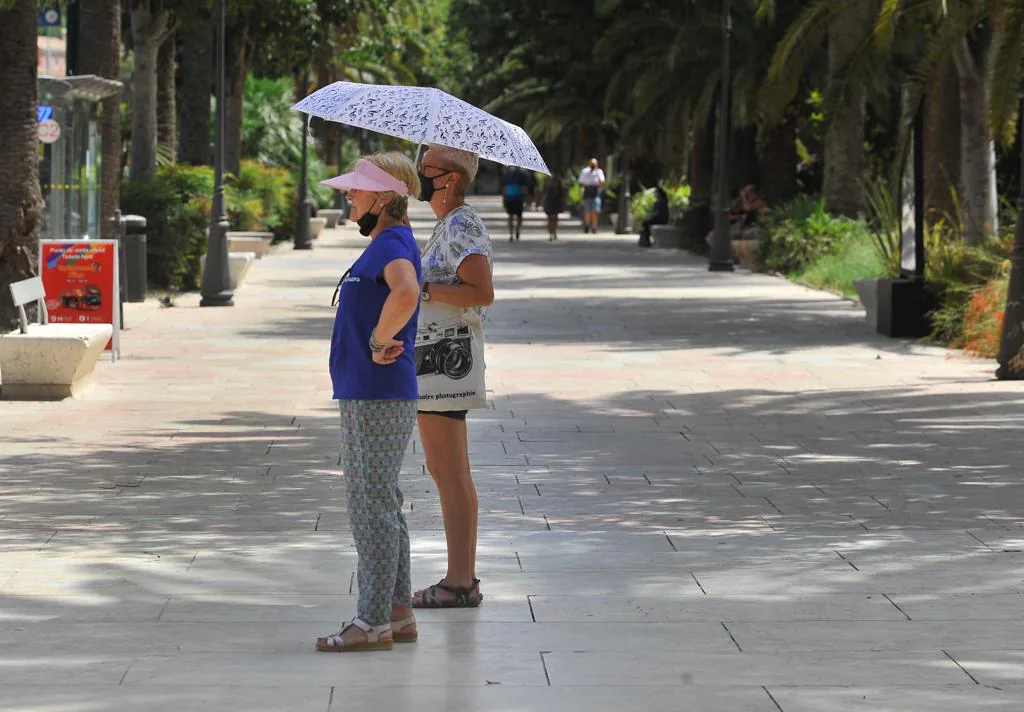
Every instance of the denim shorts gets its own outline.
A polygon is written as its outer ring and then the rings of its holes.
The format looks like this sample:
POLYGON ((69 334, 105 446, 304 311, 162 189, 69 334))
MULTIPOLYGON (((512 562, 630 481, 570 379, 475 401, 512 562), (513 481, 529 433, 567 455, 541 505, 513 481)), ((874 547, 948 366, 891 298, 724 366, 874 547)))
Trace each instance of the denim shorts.
POLYGON ((601 208, 601 197, 596 197, 592 198, 582 198, 582 208, 585 213, 596 212, 600 212, 601 208))

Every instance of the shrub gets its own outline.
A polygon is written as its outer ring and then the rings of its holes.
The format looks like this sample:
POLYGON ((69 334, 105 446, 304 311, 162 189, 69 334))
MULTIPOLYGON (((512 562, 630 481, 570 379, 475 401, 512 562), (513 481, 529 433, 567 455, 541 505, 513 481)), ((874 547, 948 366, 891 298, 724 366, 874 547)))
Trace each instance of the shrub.
POLYGON ((933 314, 933 331, 931 338, 940 343, 958 347, 964 344, 967 312, 978 290, 999 278, 1005 268, 1008 246, 1004 241, 993 239, 978 247, 967 246, 956 233, 940 224, 926 235, 926 249, 927 255, 926 272, 928 280, 935 285, 940 306, 933 314))
POLYGON ((690 186, 685 184, 680 184, 675 186, 666 186, 665 189, 668 195, 669 211, 669 222, 676 225, 682 225, 685 215, 690 207, 690 200, 692 191, 690 186))
POLYGON ((633 218, 635 224, 639 224, 651 216, 656 200, 656 193, 654 188, 649 188, 635 193, 631 196, 630 207, 633 218))
POLYGON ((150 286, 168 289, 196 289, 199 281, 199 257, 205 253, 214 179, 213 171, 210 167, 178 165, 159 168, 155 178, 141 181, 126 181, 121 188, 121 208, 124 213, 141 215, 147 218, 147 275, 150 286))
MULTIPOLYGON (((236 227, 241 230, 265 230, 277 233, 286 223, 286 217, 295 210, 290 204, 296 200, 295 186, 292 177, 286 169, 267 167, 253 161, 242 161, 240 174, 234 181, 234 190, 246 201, 257 201, 259 205, 258 220, 251 220, 255 225, 251 227, 236 227)), ((246 215, 253 217, 257 216, 257 211, 251 206, 246 215)))
POLYGON ((860 239, 868 235, 865 222, 831 215, 825 210, 824 201, 810 196, 800 196, 795 199, 766 213, 761 220, 762 232, 758 245, 760 261, 766 271, 779 272, 787 275, 796 272, 824 256, 832 254, 844 243, 860 239))
POLYGON ((834 252, 824 255, 810 264, 796 276, 796 281, 811 287, 833 291, 852 298, 857 294, 852 284, 857 280, 882 278, 888 274, 887 266, 876 249, 871 235, 866 232, 856 235, 838 245, 834 252))
POLYGON ((1006 304, 1008 285, 1008 276, 1004 275, 992 280, 975 292, 969 301, 964 312, 962 336, 955 345, 976 356, 994 359, 998 354, 1006 304))

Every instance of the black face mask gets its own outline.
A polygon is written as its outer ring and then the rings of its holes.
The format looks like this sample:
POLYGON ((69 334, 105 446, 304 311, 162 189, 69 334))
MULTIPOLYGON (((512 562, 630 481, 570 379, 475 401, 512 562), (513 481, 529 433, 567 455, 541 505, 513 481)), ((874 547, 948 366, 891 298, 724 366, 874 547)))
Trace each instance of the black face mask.
MULTIPOLYGON (((429 177, 423 174, 422 171, 418 171, 420 183, 420 193, 419 200, 425 202, 430 202, 434 194, 438 189, 434 185, 434 180, 454 172, 455 171, 446 171, 432 177, 429 177)), ((447 190, 446 186, 439 190, 447 190)))
POLYGON ((359 231, 362 236, 369 236, 378 225, 380 214, 375 214, 367 212, 356 221, 359 228, 359 231))

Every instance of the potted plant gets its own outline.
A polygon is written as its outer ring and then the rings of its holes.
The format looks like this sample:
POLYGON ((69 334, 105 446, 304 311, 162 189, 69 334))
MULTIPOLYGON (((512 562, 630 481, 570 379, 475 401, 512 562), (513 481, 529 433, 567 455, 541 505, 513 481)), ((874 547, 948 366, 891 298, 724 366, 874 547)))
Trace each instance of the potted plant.
POLYGON ((653 246, 657 248, 686 248, 686 233, 684 226, 686 215, 690 207, 691 187, 685 184, 673 186, 665 186, 664 188, 668 196, 669 212, 669 223, 665 225, 654 225, 651 230, 653 246))

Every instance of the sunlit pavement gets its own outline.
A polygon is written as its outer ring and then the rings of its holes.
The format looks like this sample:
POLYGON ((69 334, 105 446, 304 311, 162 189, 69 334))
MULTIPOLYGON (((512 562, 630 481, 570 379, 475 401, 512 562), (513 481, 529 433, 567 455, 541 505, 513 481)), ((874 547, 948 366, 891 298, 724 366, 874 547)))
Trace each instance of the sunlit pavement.
MULTIPOLYGON (((578 222, 564 224, 559 242, 548 243, 540 212, 529 212, 521 243, 509 244, 499 201, 480 199, 495 236, 497 298, 488 323, 488 375, 492 409, 470 416, 471 449, 481 501, 479 573, 487 600, 479 610, 422 612, 420 642, 375 655, 316 655, 312 642, 354 612, 354 558, 337 461, 337 427, 326 368, 333 287, 364 241, 351 226, 325 232, 311 253, 282 246, 255 264, 231 309, 198 309, 198 295, 179 297, 174 308, 127 304, 122 362, 99 364, 96 386, 77 402, 0 404, 0 712, 433 710, 505 712, 647 712, 1020 711, 1024 706, 1024 548, 1021 437, 1024 385, 992 382, 993 364, 873 335, 853 304, 767 276, 707 273, 705 263, 677 252, 638 250, 629 236, 581 234, 578 222)), ((415 437, 405 464, 406 514, 412 530, 414 584, 424 586, 443 574, 444 544, 437 498, 415 437)), ((431 223, 420 208, 414 225, 425 240, 431 223)))

